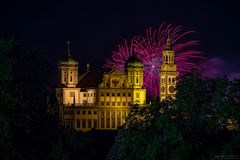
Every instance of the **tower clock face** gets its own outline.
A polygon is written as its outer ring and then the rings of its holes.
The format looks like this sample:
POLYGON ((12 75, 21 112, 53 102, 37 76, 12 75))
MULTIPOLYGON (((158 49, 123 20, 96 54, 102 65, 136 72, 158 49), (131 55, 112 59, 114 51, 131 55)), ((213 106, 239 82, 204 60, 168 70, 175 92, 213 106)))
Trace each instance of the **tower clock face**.
POLYGON ((165 87, 163 86, 161 86, 161 93, 164 93, 165 91, 165 87))
POLYGON ((170 93, 174 93, 175 91, 175 87, 174 86, 170 86, 169 89, 169 90, 170 93))

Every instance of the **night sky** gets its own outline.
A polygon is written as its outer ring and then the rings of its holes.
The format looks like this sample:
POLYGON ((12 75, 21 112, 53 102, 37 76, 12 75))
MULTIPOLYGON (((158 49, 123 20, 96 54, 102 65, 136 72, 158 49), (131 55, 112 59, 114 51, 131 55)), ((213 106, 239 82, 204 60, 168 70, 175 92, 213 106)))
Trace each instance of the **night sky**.
POLYGON ((218 0, 184 1, 180 0, 176 1, 170 0, 161 1, 145 0, 147 1, 113 0, 111 2, 103 1, 90 1, 70 0, 66 1, 58 0, 10 0, 0 3, 0 36, 4 36, 9 38, 13 38, 30 51, 38 51, 51 62, 53 71, 57 72, 57 61, 66 54, 66 41, 70 40, 72 53, 80 63, 80 70, 85 68, 86 64, 89 63, 91 69, 99 69, 104 63, 106 59, 111 57, 112 51, 117 49, 117 45, 125 39, 130 39, 136 35, 142 35, 148 27, 152 27, 156 30, 162 22, 170 23, 176 26, 182 25, 184 30, 195 30, 194 39, 201 41, 199 48, 208 59, 200 63, 204 74, 213 77, 227 75, 231 77, 240 77, 240 53, 240 46, 239 42, 240 32, 240 13, 239 6, 236 1, 227 0, 225 1, 218 0))

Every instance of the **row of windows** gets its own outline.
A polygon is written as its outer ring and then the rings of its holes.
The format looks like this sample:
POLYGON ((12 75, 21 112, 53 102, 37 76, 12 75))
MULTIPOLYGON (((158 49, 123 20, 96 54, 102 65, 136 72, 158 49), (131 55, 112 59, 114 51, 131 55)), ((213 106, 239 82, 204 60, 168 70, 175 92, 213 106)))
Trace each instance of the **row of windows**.
MULTIPOLYGON (((122 106, 130 105, 128 103, 124 102, 120 103, 122 102, 111 102, 111 106, 121 106, 122 103, 122 106)), ((109 106, 110 106, 110 102, 107 102, 101 101, 100 105, 102 106, 106 106, 104 105, 109 106)))
MULTIPOLYGON (((130 75, 133 75, 132 71, 131 73, 130 71, 130 75)), ((136 74, 137 75, 139 75, 137 71, 136 74)))
MULTIPOLYGON (((111 127, 114 128, 115 128, 115 122, 116 124, 115 120, 115 116, 109 117, 108 115, 105 122, 105 118, 103 117, 101 119, 101 128, 106 128, 104 127, 109 128, 110 128, 110 118, 112 122, 111 123, 111 127)), ((120 112, 117 113, 119 113, 117 117, 116 116, 117 126, 121 126, 122 123, 125 123, 125 121, 126 115, 124 111, 122 117, 122 121, 121 123, 121 119, 120 112)), ((104 116, 104 112, 102 113, 103 115, 104 116)), ((114 113, 113 111, 112 115, 114 113)))
POLYGON ((73 111, 66 111, 65 110, 64 115, 73 115, 73 111))
POLYGON ((93 97, 94 96, 95 98, 96 94, 97 93, 83 93, 83 97, 93 97))
POLYGON ((163 57, 164 61, 168 63, 169 62, 173 62, 174 59, 173 56, 167 56, 167 55, 163 57))
MULTIPOLYGON (((130 83, 133 83, 133 79, 134 78, 130 77, 130 83)), ((139 81, 138 76, 136 79, 136 83, 140 82, 139 81)))
MULTIPOLYGON (((175 83, 176 82, 176 78, 169 77, 168 79, 168 83, 175 83)), ((161 82, 164 83, 166 83, 166 79, 165 78, 161 78, 161 82)))
POLYGON ((120 116, 122 112, 123 117, 125 117, 126 116, 128 112, 126 111, 113 111, 115 110, 111 111, 112 110, 108 111, 102 111, 101 113, 102 117, 104 117, 106 112, 106 116, 109 117, 110 116, 110 112, 111 112, 111 116, 114 117, 115 117, 115 113, 117 116, 120 116))
MULTIPOLYGON (((97 115, 97 111, 87 110, 82 110, 82 114, 84 115, 88 115, 86 114, 91 115, 94 114, 92 115, 97 115)), ((79 115, 80 114, 80 110, 77 110, 77 114, 79 115)))
POLYGON ((130 93, 123 93, 121 94, 120 92, 114 93, 116 92, 108 93, 110 92, 103 93, 105 92, 101 92, 100 95, 103 96, 111 96, 109 95, 114 96, 118 96, 119 97, 120 96, 125 97, 126 96, 130 97, 133 95, 130 93))
MULTIPOLYGON (((64 74, 65 75, 68 73, 65 71, 64 74)), ((72 74, 72 71, 69 73, 72 74)))
MULTIPOLYGON (((68 81, 67 80, 67 77, 65 75, 64 77, 64 82, 68 81)), ((74 81, 73 80, 73 77, 71 75, 70 77, 70 82, 74 81)))
POLYGON ((70 120, 65 120, 64 122, 64 126, 68 128, 71 128, 72 126, 72 121, 70 120))
POLYGON ((87 119, 89 120, 85 119, 82 119, 82 121, 81 119, 82 123, 80 123, 80 119, 78 119, 76 120, 77 124, 77 128, 97 128, 97 121, 95 118, 92 122, 92 119, 87 119))

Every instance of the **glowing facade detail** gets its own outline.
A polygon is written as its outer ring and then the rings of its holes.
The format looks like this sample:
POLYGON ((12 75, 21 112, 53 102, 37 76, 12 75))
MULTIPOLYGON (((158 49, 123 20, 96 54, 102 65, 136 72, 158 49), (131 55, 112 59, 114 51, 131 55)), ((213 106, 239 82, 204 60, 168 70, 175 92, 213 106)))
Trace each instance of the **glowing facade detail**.
POLYGON ((177 71, 177 67, 174 61, 174 55, 175 55, 174 51, 171 46, 170 37, 168 36, 166 47, 163 51, 162 54, 162 61, 160 75, 160 100, 162 100, 168 96, 175 98, 176 90, 176 79, 178 74, 177 71))
POLYGON ((131 57, 133 52, 144 64, 144 87, 146 88, 148 96, 155 98, 159 96, 159 92, 160 82, 159 78, 160 70, 160 66, 162 62, 162 54, 163 50, 166 46, 166 41, 168 33, 170 38, 172 41, 172 48, 175 52, 175 63, 178 65, 177 72, 181 75, 186 72, 188 72, 197 67, 193 60, 195 59, 204 58, 201 56, 201 52, 194 49, 198 44, 198 41, 194 40, 188 40, 187 36, 191 35, 194 31, 190 31, 184 32, 179 25, 179 27, 174 27, 171 25, 165 25, 163 22, 160 26, 158 30, 154 30, 150 28, 146 30, 146 34, 142 36, 135 37, 130 41, 125 40, 123 44, 118 45, 118 50, 114 51, 111 59, 108 59, 104 65, 105 68, 116 68, 120 70, 124 71, 124 65, 127 60, 131 57))

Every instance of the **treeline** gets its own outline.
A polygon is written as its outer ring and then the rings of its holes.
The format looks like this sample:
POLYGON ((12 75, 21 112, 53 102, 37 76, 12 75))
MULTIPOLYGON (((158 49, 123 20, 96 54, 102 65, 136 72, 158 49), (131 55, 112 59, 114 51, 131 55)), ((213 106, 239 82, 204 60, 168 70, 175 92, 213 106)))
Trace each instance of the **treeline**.
POLYGON ((169 160, 212 159, 240 159, 240 79, 236 79, 231 81, 226 77, 214 79, 208 79, 202 80, 197 73, 191 73, 183 77, 177 88, 176 100, 168 98, 160 103, 153 104, 148 108, 141 109, 134 107, 126 123, 125 128, 120 131, 116 138, 115 144, 111 149, 107 157, 108 160, 130 160, 134 159, 141 160, 160 160, 158 159, 169 160))
MULTIPOLYGON (((90 134, 79 132, 69 129, 63 129, 59 124, 58 114, 59 114, 57 101, 55 97, 55 88, 52 84, 53 79, 49 62, 38 54, 28 53, 19 45, 15 42, 11 40, 5 40, 1 39, 0 42, 0 160, 38 160, 50 159, 57 160, 80 159, 90 160, 93 159, 97 156, 101 159, 106 156, 101 154, 102 150, 104 155, 108 152, 102 148, 97 150, 96 148, 100 148, 97 135, 92 133, 90 134)), ((103 143, 101 147, 105 147, 103 143)))

